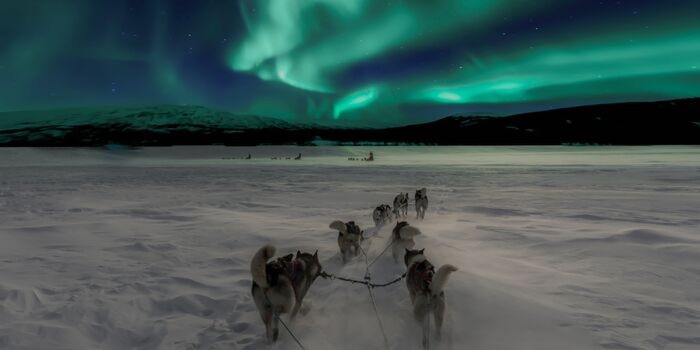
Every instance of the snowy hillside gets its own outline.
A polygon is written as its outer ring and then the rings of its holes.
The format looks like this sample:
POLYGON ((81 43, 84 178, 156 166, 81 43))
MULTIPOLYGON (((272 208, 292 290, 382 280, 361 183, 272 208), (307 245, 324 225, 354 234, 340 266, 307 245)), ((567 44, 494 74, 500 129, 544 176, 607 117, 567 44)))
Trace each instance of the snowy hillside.
POLYGON ((93 125, 118 124, 135 129, 148 129, 171 128, 179 125, 188 126, 217 127, 235 129, 250 129, 276 127, 283 128, 292 128, 294 125, 278 119, 248 115, 240 115, 227 112, 214 110, 200 106, 186 106, 162 105, 158 106, 123 108, 125 107, 82 108, 40 111, 6 112, 0 114, 0 130, 16 129, 47 126, 58 127, 67 127, 93 125))
POLYGON ((0 113, 0 144, 18 140, 28 139, 40 142, 44 138, 48 144, 53 140, 69 138, 77 131, 83 131, 82 138, 94 137, 104 144, 104 134, 112 134, 115 139, 124 133, 171 134, 180 132, 203 135, 212 130, 222 130, 226 132, 237 132, 245 130, 268 129, 294 129, 298 126, 277 119, 257 116, 232 114, 228 112, 218 111, 199 106, 179 106, 165 105, 163 106, 124 108, 88 108, 39 111, 10 112, 0 113))

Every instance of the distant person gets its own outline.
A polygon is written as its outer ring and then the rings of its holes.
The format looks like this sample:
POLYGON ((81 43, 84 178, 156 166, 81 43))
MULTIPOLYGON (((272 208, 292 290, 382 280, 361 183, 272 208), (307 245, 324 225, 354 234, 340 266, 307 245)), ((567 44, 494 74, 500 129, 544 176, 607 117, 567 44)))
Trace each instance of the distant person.
POLYGON ((301 153, 299 153, 298 156, 295 157, 294 160, 300 160, 302 156, 301 157, 301 153))
POLYGON ((373 152, 370 152, 369 155, 369 157, 365 158, 365 161, 373 161, 374 159, 373 152))
POLYGON ((244 159, 250 160, 252 158, 251 155, 252 154, 248 154, 246 158, 244 159))

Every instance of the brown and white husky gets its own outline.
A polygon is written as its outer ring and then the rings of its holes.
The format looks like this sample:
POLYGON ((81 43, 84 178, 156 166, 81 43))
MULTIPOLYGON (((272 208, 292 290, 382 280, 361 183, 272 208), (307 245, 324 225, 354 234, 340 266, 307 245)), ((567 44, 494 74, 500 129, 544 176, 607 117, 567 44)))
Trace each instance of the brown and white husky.
POLYGON ((402 255, 405 249, 412 249, 415 245, 414 237, 421 234, 421 232, 418 228, 411 226, 406 221, 401 221, 396 224, 392 231, 392 255, 396 263, 400 263, 402 255))
POLYGON ((345 263, 354 257, 357 257, 361 251, 361 243, 364 239, 363 235, 364 231, 352 221, 344 223, 340 220, 336 220, 329 225, 330 228, 338 231, 338 236, 337 240, 342 260, 345 263))
POLYGON ((317 252, 313 254, 297 251, 296 255, 289 254, 272 261, 268 261, 275 255, 275 247, 267 245, 259 249, 252 259, 250 268, 252 277, 252 294, 255 304, 265 326, 267 339, 272 342, 276 341, 278 337, 278 316, 289 312, 294 319, 302 304, 302 301, 312 284, 322 271, 317 252))
POLYGON ((416 191, 414 198, 415 202, 416 218, 424 219, 425 213, 427 211, 428 205, 427 188, 423 188, 416 191))
POLYGON ((412 250, 406 249, 404 259, 407 269, 406 282, 413 308, 413 312, 416 320, 424 325, 423 338, 423 343, 424 347, 428 343, 430 315, 432 313, 434 318, 437 336, 440 337, 445 311, 445 294, 443 290, 450 274, 458 269, 450 264, 442 265, 436 272, 434 267, 426 258, 424 254, 424 249, 418 250, 412 250))

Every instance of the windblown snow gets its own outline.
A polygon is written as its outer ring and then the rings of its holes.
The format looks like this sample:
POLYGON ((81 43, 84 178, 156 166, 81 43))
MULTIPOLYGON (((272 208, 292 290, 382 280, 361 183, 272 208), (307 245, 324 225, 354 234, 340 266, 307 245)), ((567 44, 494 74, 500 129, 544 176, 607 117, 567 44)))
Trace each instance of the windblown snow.
MULTIPOLYGON (((327 227, 333 220, 352 221, 371 231, 371 211, 381 203, 391 204, 395 194, 427 187, 430 204, 424 221, 417 220, 411 204, 408 221, 423 232, 414 239, 434 265, 451 264, 459 268, 445 285, 447 308, 443 340, 431 342, 431 349, 700 349, 700 148, 694 147, 297 147, 177 147, 113 151, 97 149, 0 149, 0 349, 298 349, 290 335, 280 328, 280 340, 272 346, 265 341, 263 325, 251 299, 249 261, 260 246, 273 243, 279 254, 318 250, 324 270, 337 275, 362 279, 366 265, 361 258, 342 266, 334 232, 327 227), (372 150, 375 162, 347 161, 347 157, 362 157, 372 150), (302 160, 284 160, 301 152, 302 160), (251 153, 253 160, 235 159, 251 153)), ((288 324, 307 349, 384 349, 381 333, 365 287, 318 278, 305 298, 304 314, 288 324)), ((421 331, 413 316, 404 282, 372 290, 391 349, 421 349, 421 331)), ((390 253, 382 255, 372 269, 372 280, 383 283, 401 275, 406 268, 394 262, 390 253)), ((362 244, 371 259, 385 248, 393 223, 362 244)))

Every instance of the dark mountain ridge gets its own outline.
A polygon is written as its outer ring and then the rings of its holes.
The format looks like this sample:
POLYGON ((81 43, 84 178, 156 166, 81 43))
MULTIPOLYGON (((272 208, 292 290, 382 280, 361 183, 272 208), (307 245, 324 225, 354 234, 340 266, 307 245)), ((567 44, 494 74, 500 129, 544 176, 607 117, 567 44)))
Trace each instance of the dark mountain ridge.
POLYGON ((296 144, 301 145, 330 144, 366 144, 481 145, 544 145, 577 144, 634 145, 669 144, 700 144, 700 97, 670 101, 619 103, 566 108, 501 117, 451 116, 427 123, 380 129, 328 127, 310 124, 296 124, 271 118, 239 115, 190 106, 165 106, 119 109, 88 109, 64 110, 60 117, 45 118, 40 114, 51 115, 52 111, 40 112, 0 112, 0 146, 101 146, 109 144, 120 144, 134 146, 203 145, 219 144, 235 146, 270 144, 296 144))

